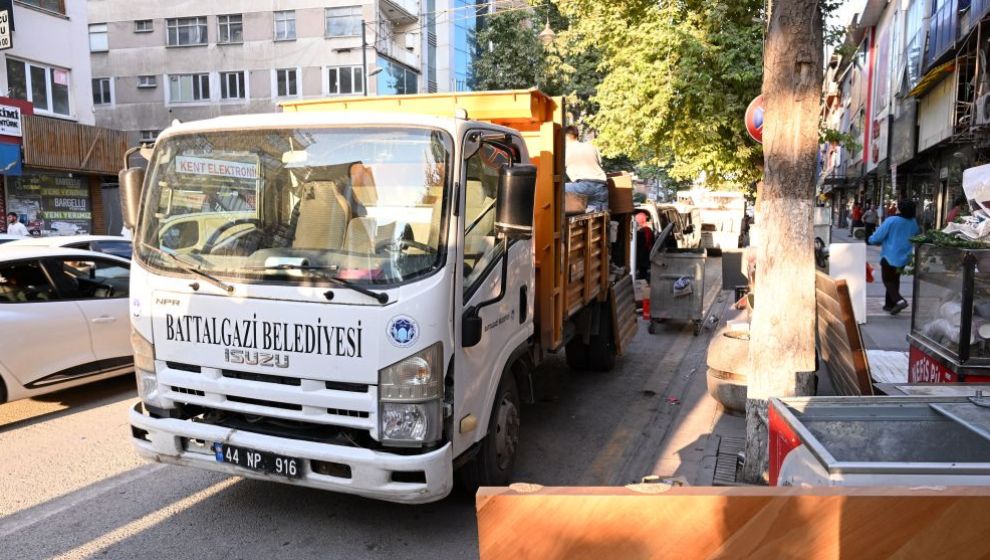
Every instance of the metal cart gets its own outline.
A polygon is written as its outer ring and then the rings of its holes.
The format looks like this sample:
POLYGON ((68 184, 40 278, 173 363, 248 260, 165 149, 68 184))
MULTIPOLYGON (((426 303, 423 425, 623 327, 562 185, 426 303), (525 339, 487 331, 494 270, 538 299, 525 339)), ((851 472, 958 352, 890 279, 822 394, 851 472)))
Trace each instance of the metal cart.
POLYGON ((706 254, 704 249, 676 249, 664 247, 665 235, 661 234, 651 252, 651 272, 650 321, 648 329, 650 334, 656 334, 656 325, 668 319, 690 321, 694 324, 694 336, 699 335, 703 327, 703 304, 705 289, 705 274, 706 254), (690 284, 690 289, 686 290, 676 284, 690 284))

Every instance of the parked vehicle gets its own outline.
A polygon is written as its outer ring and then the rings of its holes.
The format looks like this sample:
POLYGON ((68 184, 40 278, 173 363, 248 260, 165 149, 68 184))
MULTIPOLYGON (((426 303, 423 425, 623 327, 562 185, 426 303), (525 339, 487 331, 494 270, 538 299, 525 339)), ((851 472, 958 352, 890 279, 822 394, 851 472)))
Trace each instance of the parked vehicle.
POLYGON ((8 245, 8 247, 33 246, 62 247, 96 251, 127 259, 131 259, 132 249, 131 241, 119 236, 93 235, 76 235, 74 236, 55 236, 41 237, 19 238, 8 245))
POLYGON ((130 330, 128 314, 129 262, 125 259, 101 253, 63 248, 22 246, 0 249, 0 345, 0 402, 31 397, 130 372, 133 368, 129 336, 130 330))
POLYGON ((723 249, 735 249, 740 247, 742 240, 742 231, 746 208, 745 194, 738 192, 725 192, 701 190, 678 191, 678 202, 695 206, 699 209, 702 222, 701 233, 701 246, 709 250, 713 254, 720 254, 723 249))
POLYGON ((687 204, 675 203, 674 207, 680 215, 683 232, 684 246, 680 248, 692 249, 701 247, 701 227, 702 225, 701 212, 698 208, 687 204))
POLYGON ((612 250, 628 248, 631 214, 594 213, 564 216, 560 102, 535 91, 289 101, 280 114, 235 116, 175 125, 159 135, 148 167, 121 171, 121 201, 125 225, 136 232, 131 311, 140 401, 129 414, 137 452, 153 460, 405 503, 434 502, 451 492, 456 468, 467 487, 508 483, 520 437, 520 402, 536 399, 540 362, 552 352, 564 350, 571 367, 608 371, 636 329, 631 276, 611 270, 612 250), (617 242, 609 244, 609 220, 621 221, 617 242), (237 199, 244 203, 217 205, 212 201, 237 199))
POLYGON ((24 239, 23 236, 7 234, 5 233, 0 233, 0 245, 5 244, 24 239))

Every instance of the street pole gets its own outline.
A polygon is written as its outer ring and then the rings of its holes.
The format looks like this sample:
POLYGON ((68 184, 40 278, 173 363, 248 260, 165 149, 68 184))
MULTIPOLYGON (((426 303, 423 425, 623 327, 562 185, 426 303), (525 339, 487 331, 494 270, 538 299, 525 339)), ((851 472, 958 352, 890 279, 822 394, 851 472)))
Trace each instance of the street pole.
POLYGON ((368 79, 367 52, 366 24, 364 19, 362 17, 361 24, 362 56, 362 64, 363 70, 362 79, 364 96, 368 96, 368 79))

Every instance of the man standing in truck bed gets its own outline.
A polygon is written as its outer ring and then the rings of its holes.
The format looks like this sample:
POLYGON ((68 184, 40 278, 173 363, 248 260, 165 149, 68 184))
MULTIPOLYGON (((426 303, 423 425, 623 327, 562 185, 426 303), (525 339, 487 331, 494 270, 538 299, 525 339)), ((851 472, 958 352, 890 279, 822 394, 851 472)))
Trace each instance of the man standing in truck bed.
POLYGON ((608 211, 609 195, 606 175, 601 165, 601 158, 597 149, 589 143, 580 143, 578 129, 574 126, 567 126, 565 130, 566 141, 565 156, 565 170, 569 181, 565 186, 566 191, 587 197, 587 212, 608 211))

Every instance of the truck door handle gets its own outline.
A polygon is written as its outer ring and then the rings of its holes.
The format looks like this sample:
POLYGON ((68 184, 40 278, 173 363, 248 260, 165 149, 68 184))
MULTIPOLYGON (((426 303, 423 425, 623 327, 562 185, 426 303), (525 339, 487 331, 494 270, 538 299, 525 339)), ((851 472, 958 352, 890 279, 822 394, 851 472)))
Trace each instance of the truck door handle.
POLYGON ((101 316, 95 318, 91 320, 92 323, 97 324, 104 324, 116 322, 116 318, 112 316, 101 316))

